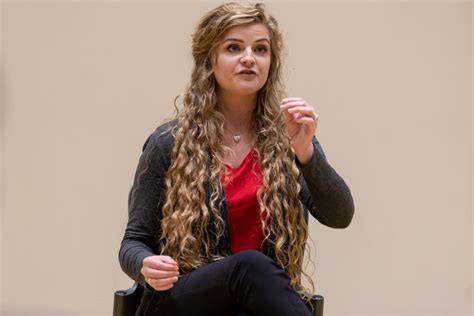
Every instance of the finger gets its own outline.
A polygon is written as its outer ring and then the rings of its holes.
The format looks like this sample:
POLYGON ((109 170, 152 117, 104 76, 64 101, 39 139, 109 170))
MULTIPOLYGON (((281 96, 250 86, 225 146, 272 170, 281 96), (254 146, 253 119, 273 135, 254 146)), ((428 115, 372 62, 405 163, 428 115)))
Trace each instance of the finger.
POLYGON ((179 271, 168 271, 162 270, 148 269, 144 269, 144 270, 142 274, 147 277, 151 278, 160 279, 169 278, 177 276, 179 276, 179 271))
POLYGON ((158 287, 168 286, 178 281, 178 277, 173 277, 169 278, 159 279, 149 278, 148 284, 158 287))
POLYGON ((279 106, 285 115, 286 120, 290 122, 291 121, 294 119, 293 111, 288 110, 295 107, 304 107, 313 109, 311 108, 313 107, 309 107, 304 100, 303 101, 287 103, 287 104, 279 106))
POLYGON ((282 110, 286 110, 293 107, 300 106, 309 106, 305 100, 300 100, 298 101, 293 101, 282 104, 280 104, 280 109, 282 110))
POLYGON ((176 264, 172 264, 164 262, 161 262, 160 265, 161 269, 160 270, 174 271, 178 271, 179 269, 179 268, 176 264))
POLYGON ((315 120, 312 118, 304 116, 300 117, 296 119, 295 118, 296 122, 303 124, 309 125, 313 125, 315 124, 315 120))
POLYGON ((313 109, 297 108, 293 108, 295 109, 288 110, 288 114, 289 112, 295 119, 303 116, 312 118, 312 119, 316 120, 318 119, 318 115, 315 113, 313 109))
POLYGON ((288 113, 292 114, 297 113, 299 113, 307 116, 314 117, 316 116, 313 108, 311 107, 300 106, 298 107, 293 107, 289 109, 288 108, 288 113))
POLYGON ((282 109, 282 113, 284 114, 286 121, 292 121, 294 119, 292 114, 287 111, 286 109, 282 109))
POLYGON ((158 268, 159 269, 152 268, 148 266, 144 265, 141 269, 140 271, 143 275, 144 277, 160 279, 165 278, 167 278, 180 275, 179 274, 179 270, 158 268))
POLYGON ((177 262, 175 260, 168 256, 163 256, 161 257, 163 261, 169 263, 169 264, 173 264, 177 265, 177 262))
POLYGON ((281 100, 281 104, 286 104, 284 103, 295 101, 299 101, 303 100, 302 98, 298 97, 288 97, 286 98, 285 98, 281 100))
POLYGON ((146 282, 156 290, 160 291, 164 291, 169 289, 173 287, 174 285, 174 283, 170 282, 172 283, 163 284, 158 282, 154 279, 150 279, 146 282))
POLYGON ((159 279, 169 278, 177 276, 179 276, 179 271, 173 271, 159 270, 147 268, 143 268, 141 272, 142 272, 143 276, 148 278, 159 279))
POLYGON ((318 117, 314 112, 313 115, 308 115, 310 114, 295 112, 297 113, 293 113, 292 115, 295 121, 296 121, 302 118, 308 118, 312 120, 313 121, 317 121, 318 117))
POLYGON ((143 265, 149 268, 157 270, 178 271, 179 269, 177 265, 178 264, 173 264, 165 262, 157 256, 154 256, 150 257, 144 258, 143 265))

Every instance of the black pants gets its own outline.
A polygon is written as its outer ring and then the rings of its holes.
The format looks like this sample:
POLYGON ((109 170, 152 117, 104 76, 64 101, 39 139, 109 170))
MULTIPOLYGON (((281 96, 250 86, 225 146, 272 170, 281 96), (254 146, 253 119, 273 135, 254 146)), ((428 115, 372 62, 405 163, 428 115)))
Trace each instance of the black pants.
POLYGON ((265 315, 280 316, 311 316, 310 309, 290 285, 290 280, 286 272, 279 267, 273 260, 261 252, 253 250, 246 250, 201 267, 180 277, 171 289, 164 291, 151 291, 145 290, 142 300, 136 315, 159 316, 255 316, 265 315))

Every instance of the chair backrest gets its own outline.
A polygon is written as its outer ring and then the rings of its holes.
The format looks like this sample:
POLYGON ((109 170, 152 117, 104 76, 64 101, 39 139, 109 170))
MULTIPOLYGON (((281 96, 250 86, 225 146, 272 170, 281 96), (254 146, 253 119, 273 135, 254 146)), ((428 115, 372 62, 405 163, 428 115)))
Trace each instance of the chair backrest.
POLYGON ((132 287, 126 290, 120 290, 115 292, 114 297, 113 316, 134 316, 138 307, 140 303, 143 291, 143 287, 139 283, 135 282, 132 287))
MULTIPOLYGON (((114 299, 113 316, 134 316, 137 309, 140 303, 141 297, 143 293, 143 287, 139 283, 135 282, 132 287, 126 290, 120 290, 115 292, 114 299)), ((313 295, 311 298, 311 304, 313 308, 313 316, 323 316, 324 300, 323 296, 319 295, 313 295)))

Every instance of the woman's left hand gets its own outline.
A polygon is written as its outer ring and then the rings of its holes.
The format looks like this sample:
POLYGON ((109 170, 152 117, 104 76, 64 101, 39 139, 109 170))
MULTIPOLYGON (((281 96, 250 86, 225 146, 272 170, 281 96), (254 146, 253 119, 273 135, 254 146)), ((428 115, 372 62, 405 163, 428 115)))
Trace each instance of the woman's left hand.
POLYGON ((310 161, 312 157, 314 149, 311 141, 316 132, 318 121, 318 116, 315 112, 314 108, 301 98, 292 97, 290 98, 286 98, 281 101, 280 107, 284 114, 287 126, 287 129, 291 139, 293 148, 297 157, 301 164, 304 164, 310 161))

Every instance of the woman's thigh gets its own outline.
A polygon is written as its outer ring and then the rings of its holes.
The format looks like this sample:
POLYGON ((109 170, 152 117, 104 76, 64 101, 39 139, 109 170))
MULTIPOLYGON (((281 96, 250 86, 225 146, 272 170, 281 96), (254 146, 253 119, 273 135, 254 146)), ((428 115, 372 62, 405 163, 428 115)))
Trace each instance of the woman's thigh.
POLYGON ((227 282, 230 265, 233 260, 233 256, 229 256, 218 261, 203 266, 181 276, 171 289, 164 291, 159 291, 155 292, 145 315, 157 315, 164 316, 171 315, 175 316, 182 315, 196 316, 203 315, 230 315, 235 303, 233 296, 230 292, 227 282))
POLYGON ((307 307, 292 288, 289 283, 289 277, 272 259, 258 251, 252 250, 246 250, 198 268, 180 277, 171 289, 164 291, 155 291, 148 302, 143 302, 139 315, 180 316, 178 315, 195 316, 204 315, 208 316, 219 315, 245 316, 258 315, 290 316, 310 315, 307 307), (149 308, 144 308, 147 304, 149 308))

